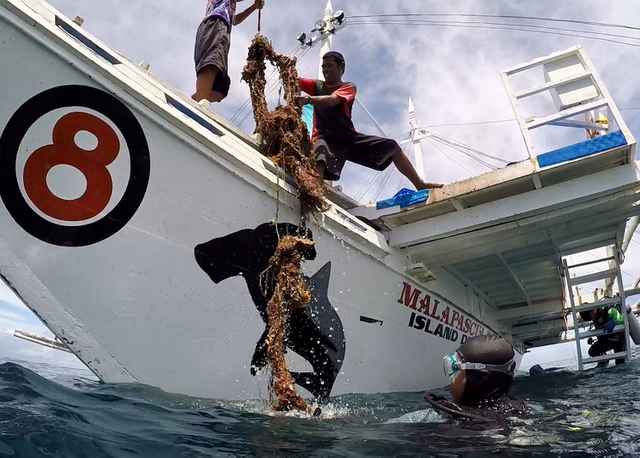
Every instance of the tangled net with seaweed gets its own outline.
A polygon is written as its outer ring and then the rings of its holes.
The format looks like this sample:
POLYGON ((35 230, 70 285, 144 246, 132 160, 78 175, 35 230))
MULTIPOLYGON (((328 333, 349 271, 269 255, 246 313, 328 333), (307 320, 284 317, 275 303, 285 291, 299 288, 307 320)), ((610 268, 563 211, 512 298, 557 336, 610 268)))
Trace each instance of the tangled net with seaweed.
POLYGON ((284 336, 288 318, 295 308, 301 308, 307 306, 310 300, 310 292, 301 275, 300 266, 305 251, 315 243, 311 240, 287 235, 281 238, 274 254, 270 259, 270 267, 267 271, 270 276, 270 281, 274 284, 273 293, 267 305, 268 322, 267 351, 267 358, 271 369, 270 392, 275 399, 272 407, 276 410, 300 410, 310 412, 309 407, 302 397, 297 394, 291 374, 288 370, 284 356, 284 336))
POLYGON ((261 134, 262 138, 261 152, 283 168, 286 173, 292 176, 300 194, 301 208, 302 213, 326 211, 328 207, 323 198, 323 192, 318 179, 313 149, 306 126, 301 117, 301 108, 296 105, 295 100, 299 90, 298 76, 294 59, 276 52, 268 41, 263 35, 257 34, 250 45, 247 61, 242 73, 242 79, 249 85, 255 123, 255 133, 261 134), (266 77, 265 72, 267 60, 278 69, 284 92, 285 105, 279 105, 273 112, 269 112, 265 96, 266 77))
MULTIPOLYGON (((262 135, 261 152, 283 168, 286 173, 292 176, 300 194, 301 216, 311 212, 321 212, 328 208, 318 179, 312 146, 306 126, 301 117, 301 110, 294 101, 299 91, 298 78, 294 59, 277 53, 265 37, 257 33, 249 49, 248 58, 241 77, 249 84, 256 128, 255 132, 262 135), (285 105, 279 105, 273 112, 269 112, 265 97, 266 80, 265 76, 266 60, 278 69, 284 90, 285 105)), ((273 293, 267 304, 268 323, 267 358, 271 374, 269 388, 274 410, 300 410, 310 412, 309 407, 302 397, 297 394, 292 376, 288 370, 284 355, 285 345, 284 338, 290 315, 296 308, 305 307, 310 301, 310 292, 301 275, 300 268, 304 252, 315 243, 309 239, 287 235, 281 238, 265 272, 271 285, 273 293)))

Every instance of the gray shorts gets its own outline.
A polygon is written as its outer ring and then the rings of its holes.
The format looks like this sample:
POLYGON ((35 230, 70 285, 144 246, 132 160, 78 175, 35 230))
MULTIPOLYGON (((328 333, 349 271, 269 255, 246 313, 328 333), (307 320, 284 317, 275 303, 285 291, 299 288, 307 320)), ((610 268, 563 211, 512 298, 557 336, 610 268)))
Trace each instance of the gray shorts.
POLYGON ((207 66, 215 66, 219 71, 212 86, 212 91, 218 92, 227 96, 231 83, 228 73, 228 57, 230 46, 230 31, 228 25, 222 20, 218 18, 207 18, 201 22, 198 28, 196 36, 194 54, 195 65, 197 74, 207 66))

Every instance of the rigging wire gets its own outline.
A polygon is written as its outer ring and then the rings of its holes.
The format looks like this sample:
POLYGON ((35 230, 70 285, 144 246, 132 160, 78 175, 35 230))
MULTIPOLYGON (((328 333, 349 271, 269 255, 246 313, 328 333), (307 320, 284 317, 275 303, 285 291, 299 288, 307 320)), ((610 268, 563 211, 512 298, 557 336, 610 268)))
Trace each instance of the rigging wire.
MULTIPOLYGON (((389 172, 385 178, 378 187, 375 193, 374 194, 373 201, 376 201, 380 195, 389 180, 392 175, 394 168, 390 167, 387 168, 389 172)), ((406 152, 406 148, 408 144, 406 144, 401 147, 403 154, 407 154, 406 152)))
POLYGON ((495 160, 504 164, 510 163, 511 162, 502 158, 485 153, 480 150, 476 149, 456 140, 434 133, 432 133, 432 137, 438 141, 443 142, 447 144, 451 144, 455 145, 455 147, 463 149, 487 158, 495 160))
POLYGON ((446 25, 463 26, 468 24, 494 26, 510 27, 508 28, 513 31, 515 26, 517 31, 522 27, 526 27, 535 30, 586 33, 597 36, 620 38, 634 40, 640 40, 640 37, 635 36, 618 34, 605 32, 600 32, 588 30, 553 27, 531 24, 514 24, 497 22, 483 21, 443 21, 421 20, 410 19, 405 21, 393 20, 385 20, 376 21, 358 21, 350 22, 350 24, 400 24, 427 25, 446 25))
MULTIPOLYGON (((366 194, 377 180, 381 178, 388 170, 383 172, 378 171, 374 171, 366 182, 362 186, 354 198, 356 201, 360 201, 366 194)), ((401 142, 410 138, 411 133, 409 132, 395 138, 395 140, 401 142)))
MULTIPOLYGON (((497 167, 487 162, 462 149, 457 148, 450 145, 446 143, 443 143, 455 150, 464 154, 477 162, 491 170, 495 170, 499 167, 497 167)), ((442 143, 444 142, 439 142, 442 143)))
POLYGON ((356 197, 358 201, 364 197, 379 180, 386 182, 393 169, 394 168, 390 167, 383 171, 374 171, 369 178, 361 188, 356 197))
POLYGON ((426 139, 438 150, 446 157, 458 165, 469 173, 473 175, 473 172, 472 172, 464 166, 451 157, 441 149, 441 148, 428 138, 426 139))
MULTIPOLYGON (((435 133, 431 133, 431 135, 427 138, 433 146, 443 153, 446 157, 472 174, 472 172, 454 159, 437 146, 434 142, 438 142, 466 155, 477 162, 491 170, 496 170, 498 167, 474 155, 478 155, 495 160, 507 165, 510 161, 494 156, 488 154, 467 145, 463 143, 435 133)), ((384 172, 374 172, 360 189, 354 198, 358 201, 363 198, 370 189, 379 179, 383 180, 382 184, 377 186, 374 201, 380 193, 382 188, 388 182, 389 178, 388 169, 384 172)), ((411 131, 397 138, 404 140, 411 138, 411 131)), ((407 142, 402 148, 407 155, 405 147, 409 145, 407 142)))
MULTIPOLYGON (((426 129, 445 127, 460 127, 480 125, 486 125, 491 124, 513 122, 518 122, 514 117, 509 119, 502 119, 483 121, 462 122, 454 123, 437 124, 422 126, 426 129)), ((640 107, 629 107, 625 108, 619 108, 619 111, 635 111, 640 110, 640 107)))
POLYGON ((623 24, 617 24, 594 21, 571 19, 553 18, 533 16, 513 15, 503 15, 472 13, 397 13, 395 14, 356 15, 348 17, 350 20, 355 19, 377 18, 396 17, 476 17, 508 19, 517 19, 543 21, 566 23, 571 23, 603 27, 621 28, 640 31, 640 27, 631 26, 623 24))
POLYGON ((379 171, 374 171, 356 194, 354 198, 356 201, 360 201, 368 192, 373 185, 381 176, 384 173, 379 171))
POLYGON ((517 122, 517 120, 512 118, 513 119, 504 119, 484 121, 471 122, 461 123, 451 123, 431 125, 423 126, 426 128, 451 127, 449 126, 463 126, 482 125, 499 123, 512 122, 517 122))
POLYGON ((378 187, 376 191, 372 200, 372 201, 376 201, 386 185, 392 175, 393 170, 394 169, 390 167, 388 168, 388 172, 386 175, 384 179, 378 187))
MULTIPOLYGON (((601 259, 600 257, 596 255, 591 251, 585 251, 587 252, 576 253, 584 259, 588 261, 588 259, 583 256, 584 253, 588 254, 595 259, 601 259)), ((631 274, 625 270, 620 267, 620 271, 624 274, 631 278, 635 280, 638 277, 631 274)), ((597 271, 599 270, 592 265, 588 267, 590 267, 597 271)), ((592 282, 589 283, 595 283, 596 281, 592 282)))
MULTIPOLYGON (((586 34, 592 34, 596 35, 600 32, 586 31, 578 31, 580 34, 572 33, 564 33, 563 30, 552 28, 522 24, 506 24, 492 25, 496 23, 476 21, 477 22, 467 21, 399 21, 390 20, 380 21, 356 21, 352 20, 349 25, 396 25, 406 27, 411 25, 416 26, 425 26, 440 27, 444 26, 472 28, 494 30, 507 30, 554 35, 582 38, 636 47, 640 47, 640 43, 631 43, 618 40, 628 36, 616 34, 609 35, 618 39, 600 37, 586 34)), ((628 37, 628 39, 640 40, 640 38, 628 37)))

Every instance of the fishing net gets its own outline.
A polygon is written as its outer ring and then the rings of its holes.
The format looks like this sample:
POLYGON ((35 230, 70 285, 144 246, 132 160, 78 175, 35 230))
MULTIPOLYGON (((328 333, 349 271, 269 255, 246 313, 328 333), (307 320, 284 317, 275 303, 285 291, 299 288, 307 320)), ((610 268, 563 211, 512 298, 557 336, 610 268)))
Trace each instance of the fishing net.
POLYGON ((288 370, 284 355, 285 345, 284 339, 288 318, 294 309, 307 306, 310 300, 310 292, 301 275, 300 266, 305 251, 315 243, 311 240, 292 236, 284 236, 280 240, 275 252, 270 260, 270 266, 267 272, 270 282, 274 284, 273 293, 267 305, 268 322, 267 351, 267 357, 271 372, 270 387, 270 395, 274 398, 273 409, 278 410, 300 410, 310 412, 309 407, 302 397, 297 394, 292 377, 288 370))
POLYGON ((250 45, 247 61, 242 73, 242 78, 249 86, 255 124, 255 132, 262 136, 261 153, 270 158, 292 177, 300 193, 301 209, 303 214, 310 212, 322 212, 328 209, 318 178, 312 144, 305 124, 301 117, 302 113, 301 108, 296 105, 295 99, 299 92, 298 76, 294 59, 284 55, 276 53, 271 45, 263 35, 257 34, 250 45), (273 112, 269 112, 265 96, 266 79, 265 74, 267 60, 279 71, 286 104, 277 106, 273 112))
MULTIPOLYGON (((298 77, 294 59, 277 53, 265 37, 257 33, 249 49, 248 58, 241 77, 249 85, 255 123, 255 132, 262 135, 261 152, 271 159, 293 178, 300 194, 301 214, 305 219, 308 213, 325 211, 328 207, 323 198, 323 192, 318 179, 312 145, 306 127, 301 117, 301 109, 295 102, 299 90, 298 77), (269 112, 265 96, 266 79, 265 72, 267 61, 278 69, 284 92, 285 105, 278 105, 273 111, 269 112)), ((308 304, 310 300, 310 292, 301 275, 300 267, 304 252, 315 243, 309 239, 287 235, 281 238, 265 272, 273 292, 267 305, 268 322, 267 357, 271 375, 269 389, 275 410, 300 410, 310 412, 309 407, 302 397, 298 395, 284 356, 286 328, 292 311, 308 304)))

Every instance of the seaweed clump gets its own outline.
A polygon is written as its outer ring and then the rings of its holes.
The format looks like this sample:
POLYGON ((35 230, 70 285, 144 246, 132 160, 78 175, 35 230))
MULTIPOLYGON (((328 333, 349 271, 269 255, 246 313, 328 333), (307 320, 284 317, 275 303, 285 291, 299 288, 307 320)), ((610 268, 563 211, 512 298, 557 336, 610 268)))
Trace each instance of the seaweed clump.
MULTIPOLYGON (((301 117, 302 113, 296 102, 296 97, 299 92, 298 77, 294 59, 276 52, 264 36, 257 33, 249 49, 247 61, 241 77, 249 85, 256 130, 262 137, 261 152, 271 159, 293 178, 299 192, 301 219, 306 221, 306 215, 313 212, 321 212, 328 209, 318 177, 312 145, 306 126, 301 117), (266 79, 265 72, 267 61, 277 68, 283 86, 285 104, 277 106, 273 112, 269 112, 265 96, 266 79)), ((298 410, 310 412, 310 408, 302 397, 297 394, 293 379, 287 367, 285 356, 285 337, 290 315, 295 309, 307 306, 310 300, 310 292, 301 275, 300 267, 303 259, 315 242, 307 238, 286 235, 280 238, 265 274, 273 292, 267 304, 268 334, 266 341, 268 366, 271 372, 269 390, 274 409, 279 411, 298 410)))
POLYGON ((249 86, 255 124, 255 133, 259 133, 262 137, 261 152, 283 168, 286 173, 292 176, 300 194, 301 208, 302 213, 327 211, 328 207, 323 197, 323 192, 318 178, 312 144, 305 124, 301 117, 302 112, 296 103, 296 97, 299 92, 298 74, 295 65, 295 59, 275 52, 272 46, 263 35, 257 34, 250 45, 246 64, 242 73, 242 78, 249 86), (277 106, 273 112, 269 112, 265 96, 266 79, 265 74, 267 60, 276 67, 280 75, 286 104, 277 106))
POLYGON ((293 310, 307 306, 310 300, 310 292, 301 275, 300 268, 304 253, 309 251, 315 242, 309 239, 287 235, 280 239, 277 247, 269 262, 270 281, 275 284, 272 295, 267 305, 268 322, 267 349, 267 359, 271 370, 270 393, 275 398, 273 406, 275 410, 286 411, 295 409, 310 412, 309 407, 302 397, 297 394, 292 376, 288 370, 284 356, 285 342, 285 332, 289 317, 293 310))

